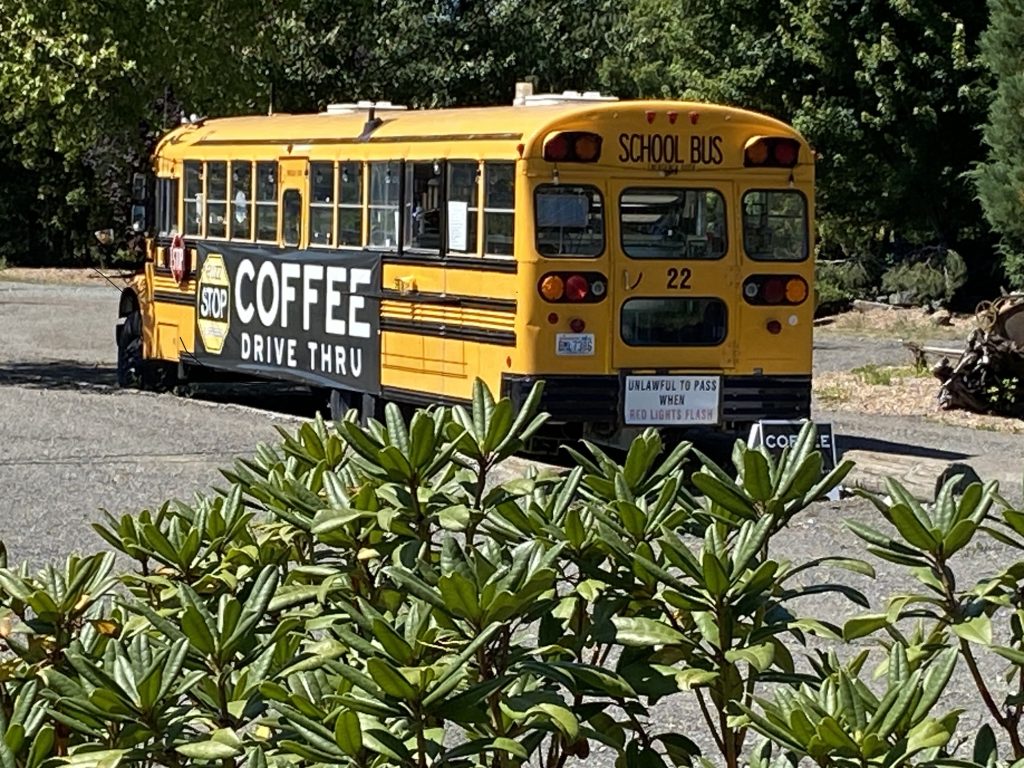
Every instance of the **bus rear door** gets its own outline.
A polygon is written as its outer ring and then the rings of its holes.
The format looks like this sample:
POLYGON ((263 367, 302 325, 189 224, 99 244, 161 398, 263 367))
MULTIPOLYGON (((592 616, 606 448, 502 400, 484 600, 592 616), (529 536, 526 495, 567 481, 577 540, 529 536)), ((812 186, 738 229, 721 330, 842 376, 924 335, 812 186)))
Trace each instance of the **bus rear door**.
POLYGON ((613 189, 617 222, 609 289, 612 306, 612 365, 622 376, 623 412, 625 426, 685 426, 717 424, 720 419, 721 374, 734 366, 737 340, 733 315, 738 311, 738 244, 730 241, 732 213, 727 207, 733 193, 730 183, 683 182, 651 184, 639 181, 622 183, 613 189))

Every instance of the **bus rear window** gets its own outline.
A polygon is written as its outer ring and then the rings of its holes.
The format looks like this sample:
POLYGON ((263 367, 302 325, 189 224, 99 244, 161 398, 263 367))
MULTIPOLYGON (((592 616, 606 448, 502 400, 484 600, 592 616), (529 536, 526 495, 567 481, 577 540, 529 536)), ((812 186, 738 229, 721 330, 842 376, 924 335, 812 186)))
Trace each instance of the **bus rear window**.
POLYGON ((639 298, 627 300, 622 306, 620 329, 621 339, 630 346, 714 346, 724 341, 727 333, 727 311, 725 303, 721 299, 710 297, 698 298, 639 298))
POLYGON ((764 261, 802 261, 808 257, 807 203, 803 194, 797 191, 775 190, 752 190, 744 194, 742 202, 744 250, 749 258, 764 261))
POLYGON ((713 189, 632 188, 624 190, 620 198, 620 214, 622 247, 627 256, 638 259, 719 259, 727 250, 725 202, 721 194, 713 189))
POLYGON ((595 187, 584 185, 540 185, 535 192, 535 218, 537 251, 544 256, 597 256, 604 250, 603 204, 600 193, 595 187))

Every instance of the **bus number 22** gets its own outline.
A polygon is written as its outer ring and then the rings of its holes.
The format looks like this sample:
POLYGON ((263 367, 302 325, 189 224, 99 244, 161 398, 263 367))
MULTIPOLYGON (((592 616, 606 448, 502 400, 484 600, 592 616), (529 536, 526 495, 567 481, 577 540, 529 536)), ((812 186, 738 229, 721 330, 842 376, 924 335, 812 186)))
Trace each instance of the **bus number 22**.
POLYGON ((674 268, 669 268, 667 272, 667 288, 671 289, 688 290, 692 287, 689 282, 692 275, 692 269, 684 267, 680 269, 674 268))

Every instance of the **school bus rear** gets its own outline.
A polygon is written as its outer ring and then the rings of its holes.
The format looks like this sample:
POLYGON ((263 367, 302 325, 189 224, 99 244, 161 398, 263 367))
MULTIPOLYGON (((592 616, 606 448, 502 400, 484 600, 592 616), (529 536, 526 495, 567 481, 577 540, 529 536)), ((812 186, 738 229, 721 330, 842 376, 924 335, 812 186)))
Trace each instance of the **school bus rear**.
POLYGON ((539 377, 546 381, 543 406, 570 436, 580 435, 622 445, 646 425, 670 430, 714 429, 740 432, 759 419, 788 419, 809 417, 812 352, 812 284, 813 159, 809 147, 795 131, 778 121, 741 110, 686 103, 600 104, 557 119, 527 139, 522 148, 525 173, 517 187, 518 359, 502 377, 502 390, 521 400, 539 377))

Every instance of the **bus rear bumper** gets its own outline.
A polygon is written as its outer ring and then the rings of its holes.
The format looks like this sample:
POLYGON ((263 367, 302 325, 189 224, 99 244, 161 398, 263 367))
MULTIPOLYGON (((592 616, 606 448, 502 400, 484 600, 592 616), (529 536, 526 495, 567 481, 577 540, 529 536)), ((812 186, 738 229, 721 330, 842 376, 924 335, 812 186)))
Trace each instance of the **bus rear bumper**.
MULTIPOLYGON (((517 409, 524 402, 534 384, 541 379, 545 382, 540 407, 541 411, 548 413, 552 424, 584 425, 603 430, 622 431, 622 379, 616 375, 526 375, 502 374, 502 395, 510 397, 517 409)), ((761 419, 794 420, 810 417, 811 397, 811 377, 807 375, 724 375, 722 379, 719 423, 706 429, 735 433, 746 431, 750 425, 761 419)))

